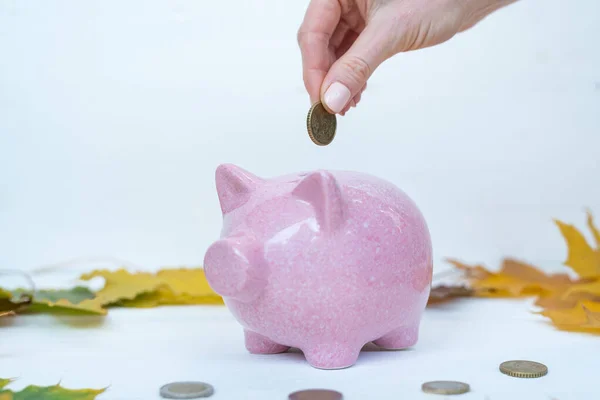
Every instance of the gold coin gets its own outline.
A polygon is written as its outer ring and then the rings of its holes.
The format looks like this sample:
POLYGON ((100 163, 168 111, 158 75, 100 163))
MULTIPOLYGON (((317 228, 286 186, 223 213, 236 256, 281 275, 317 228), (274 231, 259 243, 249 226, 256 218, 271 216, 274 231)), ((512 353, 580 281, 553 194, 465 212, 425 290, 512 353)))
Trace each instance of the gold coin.
POLYGON ((288 397, 289 400, 342 400, 343 396, 342 393, 333 390, 321 389, 308 389, 291 393, 288 397))
POLYGON ((328 112, 321 102, 317 102, 309 110, 307 118, 307 128, 309 136, 314 143, 320 146, 325 146, 331 143, 335 136, 337 124, 337 120, 336 115, 328 112))
POLYGON ((457 394, 462 394, 467 392, 470 390, 470 386, 466 383, 455 381, 432 381, 423 383, 422 390, 427 393, 436 394, 452 395, 457 394))
POLYGON ((505 374, 513 377, 524 378, 536 378, 544 376, 548 373, 548 368, 544 365, 540 363, 531 361, 523 360, 512 360, 501 363, 499 367, 500 371, 505 374))

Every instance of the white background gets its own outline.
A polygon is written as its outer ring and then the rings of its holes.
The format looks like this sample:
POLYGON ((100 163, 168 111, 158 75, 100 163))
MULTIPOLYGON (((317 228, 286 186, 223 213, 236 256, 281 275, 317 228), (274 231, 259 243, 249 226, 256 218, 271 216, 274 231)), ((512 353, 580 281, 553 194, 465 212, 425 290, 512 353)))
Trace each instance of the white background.
MULTIPOLYGON (((492 15, 477 26, 440 46, 396 56, 377 69, 359 106, 338 122, 338 134, 332 146, 316 147, 306 135, 305 118, 310 102, 302 84, 301 60, 295 37, 308 1, 32 1, 0 0, 0 268, 25 270, 75 259, 111 256, 142 269, 201 264, 206 249, 219 234, 221 217, 214 186, 214 171, 219 163, 231 162, 265 177, 318 168, 357 170, 390 179, 418 203, 431 229, 437 270, 446 269, 445 256, 496 267, 503 256, 517 257, 549 269, 560 269, 567 250, 552 217, 584 227, 586 207, 593 210, 600 224, 600 51, 600 2, 595 1, 524 0, 492 15)), ((146 310, 143 318, 126 310, 108 327, 59 334, 75 353, 46 349, 47 359, 12 351, 15 366, 74 358, 82 362, 119 361, 113 375, 104 367, 105 380, 125 379, 124 373, 148 373, 147 360, 129 367, 118 357, 158 357, 176 372, 172 377, 157 373, 148 395, 132 397, 144 380, 118 386, 108 399, 149 399, 162 380, 187 378, 182 372, 205 356, 199 351, 193 359, 168 358, 168 344, 178 345, 176 355, 191 357, 183 346, 200 346, 201 337, 178 340, 181 329, 201 329, 204 320, 179 319, 168 310, 146 310), (154 313, 180 325, 172 330, 158 323, 154 313), (133 338, 154 328, 145 347, 133 338), (111 329, 117 329, 125 342, 113 346, 111 329), (103 354, 78 352, 91 346, 103 354)), ((204 315, 232 348, 226 357, 245 357, 237 327, 226 312, 186 309, 185 315, 204 315)), ((42 343, 48 336, 34 320, 0 332, 0 341, 22 350, 31 342, 42 343)), ((52 383, 69 373, 74 384, 103 385, 79 369, 60 369, 53 375, 48 364, 45 373, 22 369, 23 384, 45 375, 52 383)), ((450 352, 479 343, 482 351, 490 351, 491 335, 464 331, 450 352)), ((426 315, 426 322, 443 325, 428 333, 422 348, 454 328, 446 316, 426 315)), ((514 313, 529 318, 522 305, 510 310, 493 337, 515 330, 509 324, 514 313)), ((567 344, 590 339, 571 334, 555 333, 567 344)), ((581 349, 561 352, 563 357, 589 354, 581 349)), ((548 326, 535 324, 534 335, 548 334, 548 326)), ((478 324, 489 325, 478 308, 475 312, 478 324)), ((1 375, 14 375, 0 358, 1 375)), ((385 365, 372 382, 384 381, 385 365)), ((230 371, 231 365, 210 371, 230 371)), ((556 344, 539 345, 556 351, 556 344)), ((294 374, 309 370, 302 364, 294 374)))

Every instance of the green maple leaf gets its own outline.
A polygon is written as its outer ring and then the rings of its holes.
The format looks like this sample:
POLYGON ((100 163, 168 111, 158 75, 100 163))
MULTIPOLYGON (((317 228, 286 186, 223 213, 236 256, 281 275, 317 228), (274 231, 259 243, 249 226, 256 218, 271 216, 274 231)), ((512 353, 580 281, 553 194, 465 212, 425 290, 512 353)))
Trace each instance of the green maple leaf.
POLYGON ((73 390, 64 388, 59 384, 51 386, 43 387, 33 385, 29 385, 19 392, 14 392, 10 390, 2 389, 13 380, 9 379, 0 379, 0 399, 3 400, 94 400, 99 394, 103 393, 106 389, 79 389, 73 390))
POLYGON ((0 389, 2 389, 7 385, 13 381, 13 379, 4 379, 0 378, 0 389))
MULTIPOLYGON (((71 289, 49 290, 39 290, 34 293, 34 302, 56 302, 62 299, 66 299, 73 304, 78 304, 87 299, 93 299, 96 295, 87 288, 82 286, 78 286, 71 289)), ((12 293, 15 294, 19 294, 19 290, 12 293)))
MULTIPOLYGON (((33 300, 26 312, 37 313, 43 312, 50 313, 80 313, 105 315, 107 311, 94 301, 96 294, 87 288, 82 286, 78 286, 70 289, 48 290, 38 290, 33 293, 33 300)), ((25 289, 18 289, 11 292, 15 296, 28 293, 25 289)))

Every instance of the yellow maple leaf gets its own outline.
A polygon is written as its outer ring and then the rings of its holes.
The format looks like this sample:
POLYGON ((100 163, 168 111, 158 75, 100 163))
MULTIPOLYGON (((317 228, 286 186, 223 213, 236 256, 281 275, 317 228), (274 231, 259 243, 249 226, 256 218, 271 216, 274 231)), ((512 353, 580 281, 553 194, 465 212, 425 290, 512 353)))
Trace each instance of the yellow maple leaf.
POLYGON ((175 269, 163 269, 157 272, 156 276, 162 281, 163 285, 154 292, 143 294, 132 300, 127 301, 120 303, 124 306, 129 307, 153 307, 161 305, 195 305, 199 304, 212 305, 224 305, 223 299, 216 293, 212 289, 209 285, 202 268, 179 268, 175 269))
POLYGON ((180 268, 178 269, 164 269, 157 272, 157 277, 169 287, 175 295, 187 294, 193 296, 201 296, 214 295, 216 294, 209 285, 202 268, 180 268))
POLYGON ((600 297, 600 279, 596 280, 593 280, 585 282, 574 284, 567 288, 562 296, 566 298, 576 295, 579 295, 585 293, 589 294, 593 296, 597 296, 600 297))
POLYGON ((110 306, 120 301, 131 300, 142 294, 152 292, 159 288, 163 283, 160 279, 151 273, 143 272, 132 273, 124 269, 120 269, 116 271, 102 270, 97 270, 81 275, 80 280, 90 280, 95 277, 100 277, 104 278, 105 283, 102 289, 97 292, 95 298, 87 301, 102 306, 110 306))
MULTIPOLYGON (((584 305, 581 306, 586 314, 587 321, 582 325, 583 327, 594 328, 598 328, 600 332, 600 311, 592 311, 587 307, 584 305)), ((597 308, 600 310, 600 307, 597 308)), ((593 303, 591 304, 595 304, 597 303, 593 303)))
MULTIPOLYGON (((582 278, 600 277, 600 248, 594 249, 587 241, 583 235, 575 226, 554 220, 558 227, 567 244, 568 250, 567 260, 563 263, 571 268, 582 278)), ((588 213, 588 224, 597 241, 600 235, 594 224, 592 218, 591 213, 588 213)), ((600 247, 600 241, 598 245, 600 247)))
POLYGON ((466 277, 469 282, 471 287, 476 290, 475 295, 482 297, 515 297, 537 295, 547 295, 557 291, 562 291, 571 283, 571 279, 565 274, 548 275, 533 266, 513 259, 508 258, 503 261, 501 268, 498 272, 493 272, 486 269, 482 265, 469 266, 455 260, 449 260, 449 262, 459 269, 466 272, 466 277))
POLYGON ((566 295, 568 288, 566 290, 553 293, 547 296, 541 296, 536 300, 535 305, 549 310, 558 309, 571 309, 577 306, 578 303, 585 300, 589 301, 600 302, 600 297, 591 293, 582 292, 570 293, 566 295))
POLYGON ((213 291, 209 286, 202 268, 180 268, 178 269, 163 269, 154 274, 146 272, 138 272, 134 273, 121 269, 116 271, 98 270, 82 275, 81 279, 88 280, 98 276, 104 277, 105 283, 104 287, 96 293, 96 299, 91 300, 106 307, 129 307, 146 308, 164 305, 190 305, 197 304, 220 305, 224 304, 222 298, 213 291))
POLYGON ((587 225, 592 233, 596 247, 592 247, 581 233, 574 226, 555 220, 567 244, 568 254, 565 264, 578 274, 578 279, 572 279, 566 274, 547 274, 534 266, 508 258, 504 260, 499 271, 491 271, 480 265, 470 266, 454 260, 448 261, 463 272, 475 296, 484 297, 494 296, 499 297, 518 297, 535 295, 537 299, 535 304, 544 309, 539 313, 549 318, 559 329, 600 334, 600 232, 595 226, 592 215, 588 212, 587 225))
POLYGON ((149 308, 164 305, 223 305, 224 303, 222 298, 218 295, 192 296, 184 294, 175 295, 169 288, 160 288, 151 293, 146 293, 139 296, 132 300, 122 301, 117 305, 124 307, 149 308))
POLYGON ((600 334, 600 302, 584 301, 580 301, 575 307, 567 309, 546 309, 537 313, 548 317, 557 328, 562 330, 584 332, 600 334))
POLYGON ((588 227, 592 233, 593 236, 595 240, 597 249, 600 250, 600 230, 597 229, 594 223, 593 217, 592 213, 589 211, 587 213, 587 223, 588 227))

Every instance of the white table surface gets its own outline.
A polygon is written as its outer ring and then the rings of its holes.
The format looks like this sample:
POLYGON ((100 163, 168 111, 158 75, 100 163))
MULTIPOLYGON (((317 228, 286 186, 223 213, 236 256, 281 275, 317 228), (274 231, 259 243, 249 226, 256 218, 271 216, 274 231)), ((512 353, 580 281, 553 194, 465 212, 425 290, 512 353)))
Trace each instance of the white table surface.
POLYGON ((112 309, 106 318, 80 317, 21 316, 0 321, 0 377, 21 377, 10 386, 19 389, 29 384, 50 385, 59 382, 70 388, 97 388, 111 386, 98 400, 160 400, 158 392, 161 385, 170 381, 199 380, 214 384, 215 392, 211 399, 284 400, 290 392, 304 388, 323 387, 342 391, 346 400, 373 399, 436 399, 445 397, 421 393, 420 386, 424 381, 444 379, 466 381, 473 389, 459 398, 484 400, 511 399, 545 400, 591 399, 597 391, 598 356, 600 352, 599 337, 558 331, 531 312, 530 302, 518 300, 469 299, 425 311, 419 343, 409 351, 363 351, 357 363, 352 368, 331 371, 315 369, 309 366, 300 352, 294 352, 277 355, 251 355, 245 350, 240 327, 224 306, 189 306, 146 309, 112 309), (538 379, 519 379, 506 376, 497 371, 499 363, 509 359, 530 359, 546 363, 550 374, 538 379))
MULTIPOLYGON (((309 0, 158 1, 109 0, 94 2, 0 0, 0 268, 29 269, 77 257, 112 256, 152 269, 168 265, 197 265, 222 226, 214 184, 214 168, 230 161, 264 177, 317 168, 361 170, 392 181, 412 196, 427 217, 433 239, 436 268, 446 256, 497 266, 501 256, 517 257, 545 268, 559 267, 567 250, 551 218, 584 226, 583 207, 590 207, 600 217, 600 194, 598 157, 600 116, 600 1, 524 0, 499 12, 444 45, 395 57, 377 70, 359 107, 342 119, 335 144, 320 150, 308 140, 303 123, 309 104, 301 79, 301 58, 294 38, 309 0)), ((101 324, 75 327, 56 317, 31 316, 0 320, 0 377, 21 377, 9 387, 19 389, 29 384, 50 385, 60 381, 69 388, 111 386, 98 400, 159 400, 158 388, 168 381, 196 379, 215 384, 215 400, 285 399, 289 391, 324 386, 342 391, 346 400, 445 398, 421 393, 420 385, 425 380, 458 379, 472 384, 472 391, 459 399, 596 399, 600 338, 555 330, 524 301, 470 300, 425 312, 420 340, 411 352, 364 352, 354 367, 337 371, 315 370, 298 353, 255 357, 245 351, 241 328, 224 307, 169 307, 153 309, 113 309, 101 324), (542 379, 520 380, 499 374, 498 363, 518 357, 546 362, 551 372, 542 379)))

